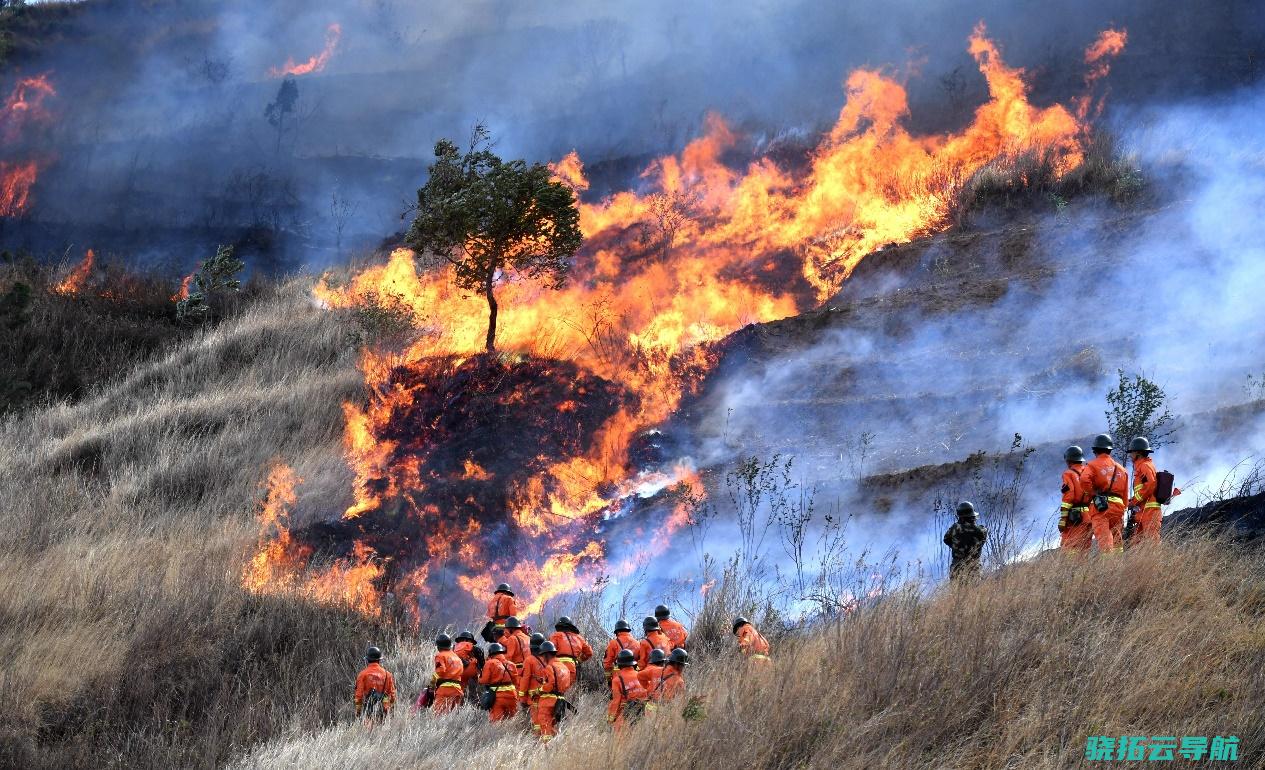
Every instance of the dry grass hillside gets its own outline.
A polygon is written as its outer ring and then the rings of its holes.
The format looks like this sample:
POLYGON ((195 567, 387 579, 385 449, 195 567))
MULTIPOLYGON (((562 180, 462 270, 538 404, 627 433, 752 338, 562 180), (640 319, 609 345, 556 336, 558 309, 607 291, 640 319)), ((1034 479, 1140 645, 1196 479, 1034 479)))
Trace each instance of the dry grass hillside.
MULTIPOLYGON (((213 766, 293 717, 329 717, 354 653, 375 630, 353 613, 248 595, 239 586, 242 557, 258 531, 252 514, 271 460, 282 456, 301 473, 340 482, 341 401, 362 387, 356 363, 357 327, 312 307, 303 285, 290 285, 236 319, 161 356, 79 403, 28 411, 0 423, 0 548, 6 556, 0 564, 0 767, 116 766, 137 767, 213 766)), ((319 482, 304 494, 322 494, 319 482)))
MULTIPOLYGON (((306 280, 261 292, 238 315, 206 333, 193 333, 121 376, 89 387, 81 399, 9 414, 0 425, 0 653, 0 767, 431 767, 465 761, 488 766, 611 767, 1064 767, 1077 765, 1087 735, 1238 734, 1246 767, 1265 762, 1265 622, 1265 554, 1205 541, 1183 541, 1116 560, 1040 561, 1006 569, 976 585, 893 592, 841 620, 796 626, 767 606, 747 575, 730 571, 707 597, 695 626, 693 689, 707 698, 706 720, 685 723, 674 709, 616 741, 603 720, 604 701, 596 684, 578 697, 580 712, 546 751, 518 725, 497 730, 473 710, 442 720, 403 717, 371 734, 351 722, 349 690, 366 642, 380 642, 409 700, 428 677, 430 649, 412 631, 295 597, 251 595, 239 583, 244 560, 256 544, 260 485, 278 458, 303 478, 295 514, 325 509, 348 494, 351 477, 342 453, 343 402, 364 392, 356 358, 367 335, 391 333, 391 314, 325 312, 312 306, 306 280), (726 618, 762 607, 777 646, 775 671, 753 677, 734 661, 726 618)), ((595 627, 615 610, 591 596, 584 607, 549 607, 549 616, 569 610, 597 644, 605 640, 595 627)), ((790 322, 744 332, 758 339, 793 336, 790 322)), ((880 323, 885 309, 878 303, 856 315, 880 323)), ((932 272, 932 289, 966 279, 932 272)))
MULTIPOLYGON (((691 693, 707 697, 703 721, 684 721, 678 708, 666 709, 617 738, 604 724, 603 697, 593 690, 578 696, 579 713, 545 749, 526 736, 524 725, 491 726, 480 711, 466 710, 448 717, 406 716, 370 732, 349 718, 337 727, 314 731, 297 724, 285 738, 261 746, 239 768, 439 768, 458 762, 480 767, 605 768, 679 767, 844 768, 1061 768, 1081 765, 1088 735, 1236 735, 1241 739, 1239 767, 1261 767, 1265 754, 1265 555, 1206 540, 1187 540, 1177 546, 1132 550, 1121 559, 1068 563, 1056 557, 1022 565, 972 585, 948 585, 927 598, 911 593, 888 596, 842 620, 778 642, 771 673, 748 672, 730 647, 696 652, 688 677, 691 693)), ((407 641, 386 651, 410 696, 421 686, 431 650, 407 641)))

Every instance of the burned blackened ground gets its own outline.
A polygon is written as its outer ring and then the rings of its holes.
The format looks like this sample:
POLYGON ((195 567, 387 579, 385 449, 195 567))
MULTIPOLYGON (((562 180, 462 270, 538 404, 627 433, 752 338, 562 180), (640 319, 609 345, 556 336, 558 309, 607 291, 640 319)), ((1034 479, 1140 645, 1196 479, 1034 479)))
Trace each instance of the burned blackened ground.
POLYGON ((325 557, 347 557, 357 541, 373 548, 385 567, 380 587, 411 596, 422 582, 407 579, 415 570, 425 569, 429 584, 440 588, 432 600, 469 600, 452 579, 438 580, 439 575, 469 575, 471 571, 512 573, 516 560, 548 552, 558 538, 576 539, 593 535, 600 518, 572 522, 547 520, 548 532, 522 527, 515 523, 516 497, 553 462, 584 454, 604 422, 629 400, 620 386, 586 373, 569 362, 481 354, 467 359, 437 358, 400 366, 392 371, 387 389, 372 398, 391 402, 390 417, 375 435, 378 442, 392 447, 380 465, 384 475, 369 481, 365 488, 382 503, 352 518, 339 518, 341 510, 323 511, 313 525, 294 531, 293 537, 325 557))

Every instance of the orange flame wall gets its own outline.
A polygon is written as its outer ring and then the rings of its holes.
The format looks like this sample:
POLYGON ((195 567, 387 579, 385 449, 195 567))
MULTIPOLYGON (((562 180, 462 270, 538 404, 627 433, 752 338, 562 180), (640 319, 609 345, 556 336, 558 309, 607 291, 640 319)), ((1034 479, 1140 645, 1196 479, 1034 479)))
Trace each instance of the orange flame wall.
MULTIPOLYGON (((644 170, 640 192, 622 192, 581 207, 581 225, 587 241, 565 290, 554 292, 511 275, 502 277, 497 341, 501 350, 574 362, 584 370, 622 385, 636 397, 606 421, 585 453, 548 460, 548 469, 516 492, 512 515, 521 532, 537 537, 557 533, 547 556, 515 565, 511 577, 533 594, 531 604, 572 589, 607 565, 604 544, 571 535, 566 523, 601 513, 638 484, 628 461, 628 447, 639 433, 667 419, 713 365, 709 344, 747 324, 786 317, 830 298, 867 253, 947 227, 952 200, 970 175, 995 159, 1031 151, 1049 153, 1061 174, 1079 165, 1088 131, 1080 109, 1030 105, 1023 69, 1008 67, 981 23, 967 46, 987 82, 990 97, 960 133, 913 137, 903 125, 909 111, 904 86, 878 70, 856 70, 845 81, 846 99, 837 119, 802 166, 786 167, 762 157, 737 170, 721 160, 743 141, 719 116, 708 117, 706 132, 677 155, 661 157, 644 170)), ((315 295, 330 307, 353 307, 375 296, 405 303, 423 334, 400 357, 365 351, 361 365, 375 395, 366 406, 347 404, 346 452, 356 475, 355 500, 343 515, 352 519, 376 508, 389 496, 419 485, 415 465, 395 463, 383 430, 413 395, 391 380, 391 372, 444 356, 475 356, 482 351, 487 307, 454 287, 447 267, 419 274, 413 253, 400 249, 383 265, 366 269, 342 287, 322 280, 315 295)), ((1123 45, 1124 32, 1106 31, 1086 56, 1096 74, 1123 45)), ((476 554, 460 584, 477 599, 508 575, 472 571, 483 562, 476 554)), ((588 189, 581 160, 574 152, 554 165, 555 176, 580 192, 588 189)), ((686 517, 675 514, 643 554, 659 553, 686 517)), ((424 567, 399 584, 425 586, 428 573, 424 567)), ((678 468, 668 480, 699 484, 688 469, 678 468)), ((464 535, 458 527, 444 547, 455 548, 464 535)))

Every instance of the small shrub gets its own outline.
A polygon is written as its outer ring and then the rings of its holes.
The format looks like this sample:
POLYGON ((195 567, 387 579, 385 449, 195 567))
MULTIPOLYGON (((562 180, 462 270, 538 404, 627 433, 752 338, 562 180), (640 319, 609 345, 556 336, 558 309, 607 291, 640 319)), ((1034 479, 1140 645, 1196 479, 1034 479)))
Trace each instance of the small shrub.
POLYGON ((1153 449, 1176 442, 1172 437, 1176 429, 1173 416, 1169 410, 1165 392, 1159 385, 1138 373, 1128 377, 1123 370, 1118 370, 1118 384, 1106 394, 1108 409, 1105 413, 1109 432, 1113 437, 1116 445, 1113 454, 1121 463, 1126 459, 1128 442, 1135 437, 1148 437, 1153 449))

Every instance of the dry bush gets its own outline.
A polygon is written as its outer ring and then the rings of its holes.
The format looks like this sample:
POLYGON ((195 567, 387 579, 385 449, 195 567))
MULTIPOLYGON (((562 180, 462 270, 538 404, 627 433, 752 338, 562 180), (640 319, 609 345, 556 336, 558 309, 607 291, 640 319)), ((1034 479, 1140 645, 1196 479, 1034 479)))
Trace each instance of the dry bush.
POLYGON ((1113 137, 1105 131, 1098 131, 1086 143, 1081 164, 1061 175, 1057 171, 1055 154, 1051 151, 1031 150, 1016 154, 1003 155, 985 165, 960 184, 950 210, 949 219, 960 228, 968 227, 977 214, 987 210, 1000 209, 1004 211, 1051 209, 1061 211, 1072 197, 1101 196, 1118 205, 1127 205, 1137 200, 1145 193, 1145 180, 1135 158, 1122 155, 1113 137))
POLYGON ((579 695, 580 712, 546 750, 533 746, 521 724, 493 728, 474 710, 439 720, 430 715, 397 719, 375 732, 347 723, 322 732, 295 728, 286 740, 262 746, 241 767, 441 767, 459 759, 475 766, 527 766, 564 770, 602 767, 1060 768, 1079 765, 1088 735, 1238 735, 1242 766, 1259 766, 1265 758, 1265 675, 1265 556, 1209 540, 1133 550, 1121 558, 1069 562, 1053 557, 1021 565, 974 584, 945 586, 929 597, 898 591, 838 622, 806 630, 776 646, 772 672, 748 671, 731 648, 697 657, 688 674, 692 693, 706 695, 706 719, 686 722, 676 708, 664 710, 617 738, 604 725, 602 692, 579 695))

